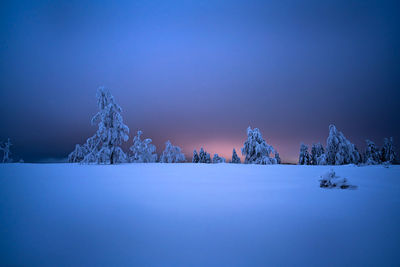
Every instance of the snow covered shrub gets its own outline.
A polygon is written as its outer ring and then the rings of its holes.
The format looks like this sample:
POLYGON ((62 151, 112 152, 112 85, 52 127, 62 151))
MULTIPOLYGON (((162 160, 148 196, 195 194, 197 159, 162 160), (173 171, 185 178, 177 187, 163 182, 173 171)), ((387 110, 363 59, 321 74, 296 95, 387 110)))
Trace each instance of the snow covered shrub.
POLYGON ((211 158, 209 153, 208 153, 201 147, 200 151, 199 152, 199 163, 211 163, 211 158))
POLYGON ((342 133, 338 131, 334 125, 329 125, 329 135, 327 139, 327 149, 326 147, 327 163, 329 165, 335 165, 352 164, 350 163, 358 164, 360 161, 360 156, 358 151, 354 145, 350 141, 346 139, 342 133))
POLYGON ((308 146, 303 143, 301 143, 300 147, 299 160, 298 164, 301 165, 310 165, 310 156, 308 150, 308 146))
POLYGON ((333 169, 330 169, 329 171, 322 175, 321 176, 319 182, 320 180, 320 187, 323 188, 338 188, 343 189, 352 188, 356 188, 355 186, 351 185, 349 185, 346 178, 342 178, 338 176, 336 176, 336 174, 333 169))
POLYGON ((96 163, 112 164, 117 163, 126 162, 127 157, 120 147, 123 141, 126 142, 129 138, 129 128, 123 123, 122 112, 122 108, 115 102, 114 98, 108 90, 104 87, 99 87, 96 94, 98 107, 99 111, 95 114, 91 121, 93 125, 97 123, 98 129, 94 136, 88 139, 85 145, 81 146, 76 146, 75 149, 68 157, 69 162, 96 163))
POLYGON ((233 149, 232 156, 231 164, 232 163, 239 163, 240 165, 241 161, 241 160, 238 156, 235 149, 233 149))
POLYGON ((181 148, 177 146, 173 146, 169 140, 164 144, 166 145, 165 149, 162 154, 160 158, 160 162, 165 163, 174 163, 183 162, 185 161, 185 157, 183 153, 181 153, 181 148))
POLYGON ((274 158, 270 158, 270 154, 275 152, 274 148, 270 145, 263 139, 261 134, 258 128, 251 129, 251 127, 248 127, 247 132, 247 138, 242 149, 242 153, 245 157, 244 164, 276 164, 278 161, 274 158))
POLYGON ((152 143, 151 145, 152 139, 147 139, 141 140, 142 131, 139 130, 137 133, 137 136, 134 137, 133 144, 130 148, 131 151, 130 162, 139 163, 149 163, 156 162, 157 160, 157 154, 155 154, 156 148, 152 143))
POLYGON ((193 163, 199 163, 200 159, 198 154, 196 150, 196 148, 193 152, 192 164, 193 163))
POLYGON ((390 164, 396 163, 396 159, 397 157, 394 146, 393 145, 393 137, 389 137, 391 138, 384 138, 384 143, 382 148, 381 149, 380 154, 381 158, 381 162, 386 162, 390 164))
POLYGON ((364 163, 368 165, 376 165, 381 163, 381 158, 380 153, 375 144, 375 143, 369 140, 366 140, 366 144, 367 144, 366 150, 364 154, 364 163))
POLYGON ((218 154, 214 154, 212 161, 212 163, 224 163, 226 162, 225 158, 221 157, 218 156, 218 154))
POLYGON ((10 148, 12 145, 11 141, 10 143, 10 138, 8 138, 7 141, 0 144, 0 150, 3 151, 3 156, 2 163, 8 163, 12 162, 12 160, 9 156, 11 153, 10 148))

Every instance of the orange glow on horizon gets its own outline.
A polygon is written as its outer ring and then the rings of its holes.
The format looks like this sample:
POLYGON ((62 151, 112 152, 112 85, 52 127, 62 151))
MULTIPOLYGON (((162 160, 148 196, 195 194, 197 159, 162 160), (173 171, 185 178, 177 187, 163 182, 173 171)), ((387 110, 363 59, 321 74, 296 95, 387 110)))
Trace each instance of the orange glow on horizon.
MULTIPOLYGON (((186 143, 182 144, 183 150, 186 156, 187 161, 191 161, 194 149, 196 149, 198 153, 201 147, 207 152, 210 153, 211 160, 215 153, 226 159, 226 163, 230 161, 232 157, 233 148, 235 148, 238 155, 241 158, 242 164, 244 160, 244 157, 241 152, 241 148, 243 147, 244 140, 242 141, 225 140, 221 141, 212 140, 204 142, 203 144, 198 143, 196 144, 190 143, 186 143), (192 147, 192 149, 189 148, 192 147)), ((271 144, 279 153, 283 163, 297 163, 297 157, 286 157, 287 153, 290 151, 291 147, 290 145, 282 145, 276 146, 273 144, 271 144)), ((280 144, 282 143, 276 142, 280 144)))

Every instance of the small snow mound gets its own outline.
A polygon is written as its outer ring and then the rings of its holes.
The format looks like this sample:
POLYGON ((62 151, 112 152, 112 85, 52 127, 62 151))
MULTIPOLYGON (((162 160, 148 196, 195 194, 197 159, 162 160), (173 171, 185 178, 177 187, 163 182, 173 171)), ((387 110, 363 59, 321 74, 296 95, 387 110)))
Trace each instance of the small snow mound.
POLYGON ((348 184, 348 182, 346 178, 344 178, 337 176, 334 170, 330 169, 329 171, 320 176, 320 187, 323 188, 335 188, 346 189, 351 188, 349 189, 354 189, 357 187, 356 186, 348 184))

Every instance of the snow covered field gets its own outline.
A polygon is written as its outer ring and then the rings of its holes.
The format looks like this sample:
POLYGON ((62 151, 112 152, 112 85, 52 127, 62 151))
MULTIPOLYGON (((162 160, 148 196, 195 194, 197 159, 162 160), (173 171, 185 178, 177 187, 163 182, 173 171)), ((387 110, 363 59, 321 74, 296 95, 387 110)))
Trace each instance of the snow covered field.
POLYGON ((0 164, 0 265, 49 266, 265 266, 332 266, 344 265, 351 266, 400 266, 400 166, 385 168, 381 166, 356 167, 352 166, 334 166, 337 175, 348 178, 350 183, 358 186, 357 190, 323 189, 319 187, 319 176, 331 168, 326 166, 315 166, 208 164, 128 164, 113 166, 66 164, 0 164))

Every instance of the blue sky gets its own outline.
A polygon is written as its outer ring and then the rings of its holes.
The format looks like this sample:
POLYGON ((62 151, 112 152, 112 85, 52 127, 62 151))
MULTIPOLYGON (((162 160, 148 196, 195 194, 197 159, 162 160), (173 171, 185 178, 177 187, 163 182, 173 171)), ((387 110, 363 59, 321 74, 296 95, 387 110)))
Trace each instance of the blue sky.
POLYGON ((267 142, 275 146, 285 162, 296 162, 300 143, 325 142, 329 124, 334 123, 349 139, 362 149, 366 137, 381 145, 383 137, 393 136, 396 144, 400 140, 399 97, 399 84, 400 5, 395 1, 340 1, 27 1, 2 1, 0 15, 0 139, 10 137, 14 143, 14 154, 31 162, 64 157, 74 148, 75 143, 82 143, 96 131, 90 124, 90 118, 96 111, 95 91, 100 84, 108 87, 124 110, 124 120, 131 130, 131 136, 139 129, 157 145, 159 153, 167 139, 180 146, 189 157, 195 148, 205 147, 209 152, 230 156, 233 147, 239 150, 244 141, 247 125, 260 128, 267 142))

